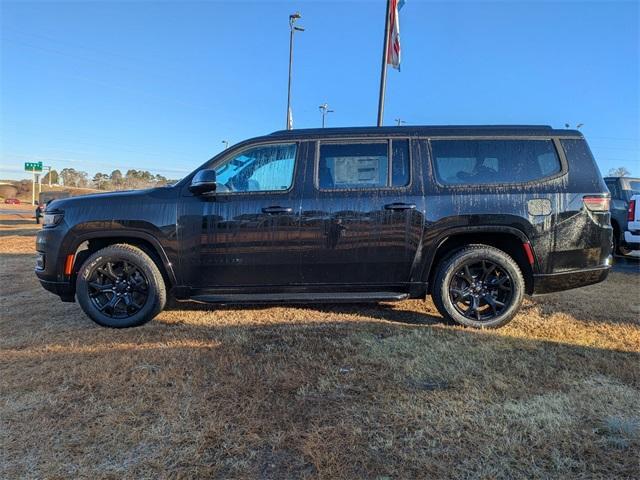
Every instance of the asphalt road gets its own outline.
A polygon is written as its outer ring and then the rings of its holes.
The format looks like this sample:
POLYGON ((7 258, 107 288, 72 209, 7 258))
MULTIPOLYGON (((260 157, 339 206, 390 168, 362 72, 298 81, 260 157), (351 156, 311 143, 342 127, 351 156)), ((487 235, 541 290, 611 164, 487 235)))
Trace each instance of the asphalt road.
POLYGON ((613 271, 627 273, 633 273, 640 274, 640 256, 630 256, 624 257, 616 256, 614 259, 613 271))
POLYGON ((34 214, 35 210, 35 206, 27 205, 22 205, 8 206, 2 205, 0 208, 0 214, 8 215, 17 214, 22 214, 29 213, 34 214))

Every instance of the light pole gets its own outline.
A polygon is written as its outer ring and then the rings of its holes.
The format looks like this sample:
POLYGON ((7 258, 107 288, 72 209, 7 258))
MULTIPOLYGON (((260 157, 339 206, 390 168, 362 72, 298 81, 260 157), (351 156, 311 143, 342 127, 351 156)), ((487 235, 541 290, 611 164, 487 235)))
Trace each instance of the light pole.
POLYGON ((301 18, 300 12, 293 13, 289 17, 290 34, 289 51, 288 85, 287 108, 286 127, 287 131, 293 129, 293 122, 291 108, 291 92, 292 74, 293 52, 293 40, 295 31, 304 31, 304 28, 295 26, 296 21, 301 18))
POLYGON ((221 142, 224 146, 225 151, 228 148, 229 142, 225 140, 221 140, 223 141, 221 142))
POLYGON ((325 118, 328 113, 332 113, 335 111, 334 110, 329 109, 329 104, 325 103, 319 106, 319 107, 322 117, 322 128, 325 128, 325 118))
POLYGON ((393 119, 397 122, 397 126, 401 126, 402 124, 406 124, 406 121, 405 121, 400 118, 395 118, 397 119, 393 119))

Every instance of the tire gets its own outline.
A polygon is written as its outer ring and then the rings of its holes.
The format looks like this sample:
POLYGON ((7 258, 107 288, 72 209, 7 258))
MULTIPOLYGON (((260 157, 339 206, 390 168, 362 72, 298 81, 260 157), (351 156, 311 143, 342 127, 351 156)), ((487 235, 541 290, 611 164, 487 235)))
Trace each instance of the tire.
POLYGON ((612 253, 615 257, 616 255, 620 256, 626 256, 630 254, 631 250, 626 246, 619 230, 616 226, 613 230, 612 243, 612 253))
POLYGON ((484 245, 470 245, 454 253, 439 265, 435 278, 432 293, 434 304, 445 320, 454 322, 464 326, 478 328, 498 328, 508 323, 518 311, 524 297, 525 283, 521 270, 515 261, 503 251, 493 247, 484 245))
POLYGON ((156 264, 149 255, 139 248, 126 244, 116 244, 97 251, 88 257, 78 272, 76 284, 76 296, 83 311, 95 322, 102 326, 114 328, 127 328, 141 325, 151 320, 162 311, 166 303, 166 288, 163 277, 156 264))

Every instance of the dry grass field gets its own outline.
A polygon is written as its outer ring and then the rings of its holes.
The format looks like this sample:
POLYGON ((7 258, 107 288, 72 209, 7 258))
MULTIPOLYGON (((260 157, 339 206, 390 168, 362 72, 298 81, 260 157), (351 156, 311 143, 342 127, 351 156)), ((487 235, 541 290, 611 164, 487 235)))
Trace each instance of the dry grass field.
POLYGON ((376 305, 216 308, 185 304, 173 306, 143 328, 117 331, 100 328, 82 314, 77 304, 63 304, 40 287, 32 272, 35 225, 24 215, 0 215, 0 478, 360 478, 383 479, 434 478, 640 478, 640 276, 614 272, 604 284, 529 300, 512 324, 498 331, 476 331, 443 325, 430 300, 376 305))

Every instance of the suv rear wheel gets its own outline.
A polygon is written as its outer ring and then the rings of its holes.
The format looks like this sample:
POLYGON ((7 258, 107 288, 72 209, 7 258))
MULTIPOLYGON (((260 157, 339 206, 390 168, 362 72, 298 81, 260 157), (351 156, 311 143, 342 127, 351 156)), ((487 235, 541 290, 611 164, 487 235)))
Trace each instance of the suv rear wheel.
POLYGON ((517 264, 508 254, 494 247, 483 245, 471 245, 456 252, 440 265, 435 278, 432 294, 435 306, 445 319, 454 321, 462 325, 477 328, 498 328, 508 323, 516 314, 523 300, 525 286, 522 274, 517 264))
POLYGON ((100 250, 89 256, 82 266, 78 274, 76 286, 76 294, 81 307, 90 318, 100 325, 115 328, 123 328, 141 325, 151 320, 164 308, 166 301, 166 290, 163 278, 156 264, 142 249, 126 244, 116 244, 100 250))

